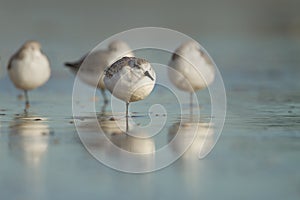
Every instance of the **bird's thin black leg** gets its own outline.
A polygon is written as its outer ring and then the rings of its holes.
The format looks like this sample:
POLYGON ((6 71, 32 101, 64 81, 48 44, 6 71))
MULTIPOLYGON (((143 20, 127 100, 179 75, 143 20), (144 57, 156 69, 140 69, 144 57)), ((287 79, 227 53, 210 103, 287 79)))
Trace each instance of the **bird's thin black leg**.
POLYGON ((27 111, 28 110, 30 106, 28 94, 27 90, 24 90, 25 100, 25 111, 27 111))

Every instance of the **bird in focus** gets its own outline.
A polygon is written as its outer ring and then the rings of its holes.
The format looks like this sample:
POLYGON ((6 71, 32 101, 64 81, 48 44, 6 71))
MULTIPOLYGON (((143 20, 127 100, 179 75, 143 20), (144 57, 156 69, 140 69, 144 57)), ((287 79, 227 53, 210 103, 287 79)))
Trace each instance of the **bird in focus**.
MULTIPOLYGON (((148 61, 144 59, 133 57, 124 57, 114 63, 109 67, 105 71, 104 82, 107 89, 117 98, 125 102, 126 102, 126 118, 128 119, 128 115, 128 111, 129 103, 141 100, 145 98, 150 94, 154 87, 156 79, 156 75, 154 70, 148 61)), ((128 126, 126 126, 126 130, 128 131, 128 126)), ((127 119, 127 124, 129 123, 127 119)))

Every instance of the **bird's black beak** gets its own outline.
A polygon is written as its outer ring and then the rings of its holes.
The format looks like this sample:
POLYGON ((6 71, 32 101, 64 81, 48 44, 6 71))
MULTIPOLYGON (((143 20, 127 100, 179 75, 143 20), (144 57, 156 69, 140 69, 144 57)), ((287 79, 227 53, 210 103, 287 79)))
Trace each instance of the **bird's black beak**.
POLYGON ((148 71, 146 71, 145 73, 144 71, 144 75, 148 77, 153 81, 154 81, 154 78, 150 75, 148 71))

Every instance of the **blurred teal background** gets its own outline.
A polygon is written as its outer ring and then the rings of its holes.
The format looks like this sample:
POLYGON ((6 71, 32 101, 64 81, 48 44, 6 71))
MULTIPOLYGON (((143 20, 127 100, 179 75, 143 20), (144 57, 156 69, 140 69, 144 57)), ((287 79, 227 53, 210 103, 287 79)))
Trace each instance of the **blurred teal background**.
MULTIPOLYGON (((275 54, 281 51, 285 52, 299 44, 300 26, 299 1, 295 0, 282 1, 278 0, 261 0, 248 1, 244 0, 204 1, 125 1, 121 3, 113 0, 109 1, 65 1, 8 1, 1 0, 0 13, 1 37, 0 53, 2 66, 6 65, 8 58, 25 40, 34 39, 41 41, 45 51, 50 57, 54 68, 59 68, 62 61, 76 58, 88 51, 101 41, 116 33, 137 27, 150 26, 155 26, 173 29, 184 33, 198 40, 221 66, 221 70, 235 64, 235 60, 241 59, 237 53, 248 54, 244 56, 251 60, 255 56, 261 54, 275 54), (288 42, 287 47, 280 45, 276 48, 266 49, 283 38, 288 42), (246 44, 242 43, 250 40, 252 41, 246 44), (261 40, 266 42, 261 45, 261 40), (272 53, 266 52, 272 50, 272 53)), ((260 63, 253 61, 257 67, 260 63)), ((2 77, 5 72, 2 68, 2 77)))

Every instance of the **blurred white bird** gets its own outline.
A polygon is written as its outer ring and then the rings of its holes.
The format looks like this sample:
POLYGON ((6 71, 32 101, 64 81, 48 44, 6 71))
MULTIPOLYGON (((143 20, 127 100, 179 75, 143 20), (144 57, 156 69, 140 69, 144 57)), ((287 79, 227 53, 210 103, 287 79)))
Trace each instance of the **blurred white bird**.
POLYGON ((127 56, 132 57, 134 55, 129 46, 126 42, 119 40, 113 40, 109 45, 107 50, 100 50, 94 51, 89 54, 84 55, 82 58, 75 62, 65 62, 65 66, 69 67, 75 75, 79 71, 78 75, 81 80, 86 83, 101 90, 102 95, 104 99, 104 104, 109 103, 105 93, 105 86, 103 81, 104 73, 104 69, 109 66, 117 60, 123 57, 123 56, 127 56))
POLYGON ((49 62, 47 57, 42 52, 40 43, 36 41, 28 41, 22 45, 20 49, 10 58, 7 69, 10 79, 14 83, 15 87, 19 89, 24 90, 26 100, 25 105, 25 112, 30 106, 29 100, 28 96, 27 91, 32 90, 46 83, 50 77, 51 71, 49 62))
POLYGON ((205 89, 209 85, 213 82, 215 75, 215 71, 213 63, 206 53, 202 50, 197 42, 193 41, 184 42, 180 47, 176 49, 173 55, 169 64, 168 74, 171 81, 178 89, 189 92, 191 97, 190 102, 192 108, 192 101, 193 93, 199 90, 205 89))

